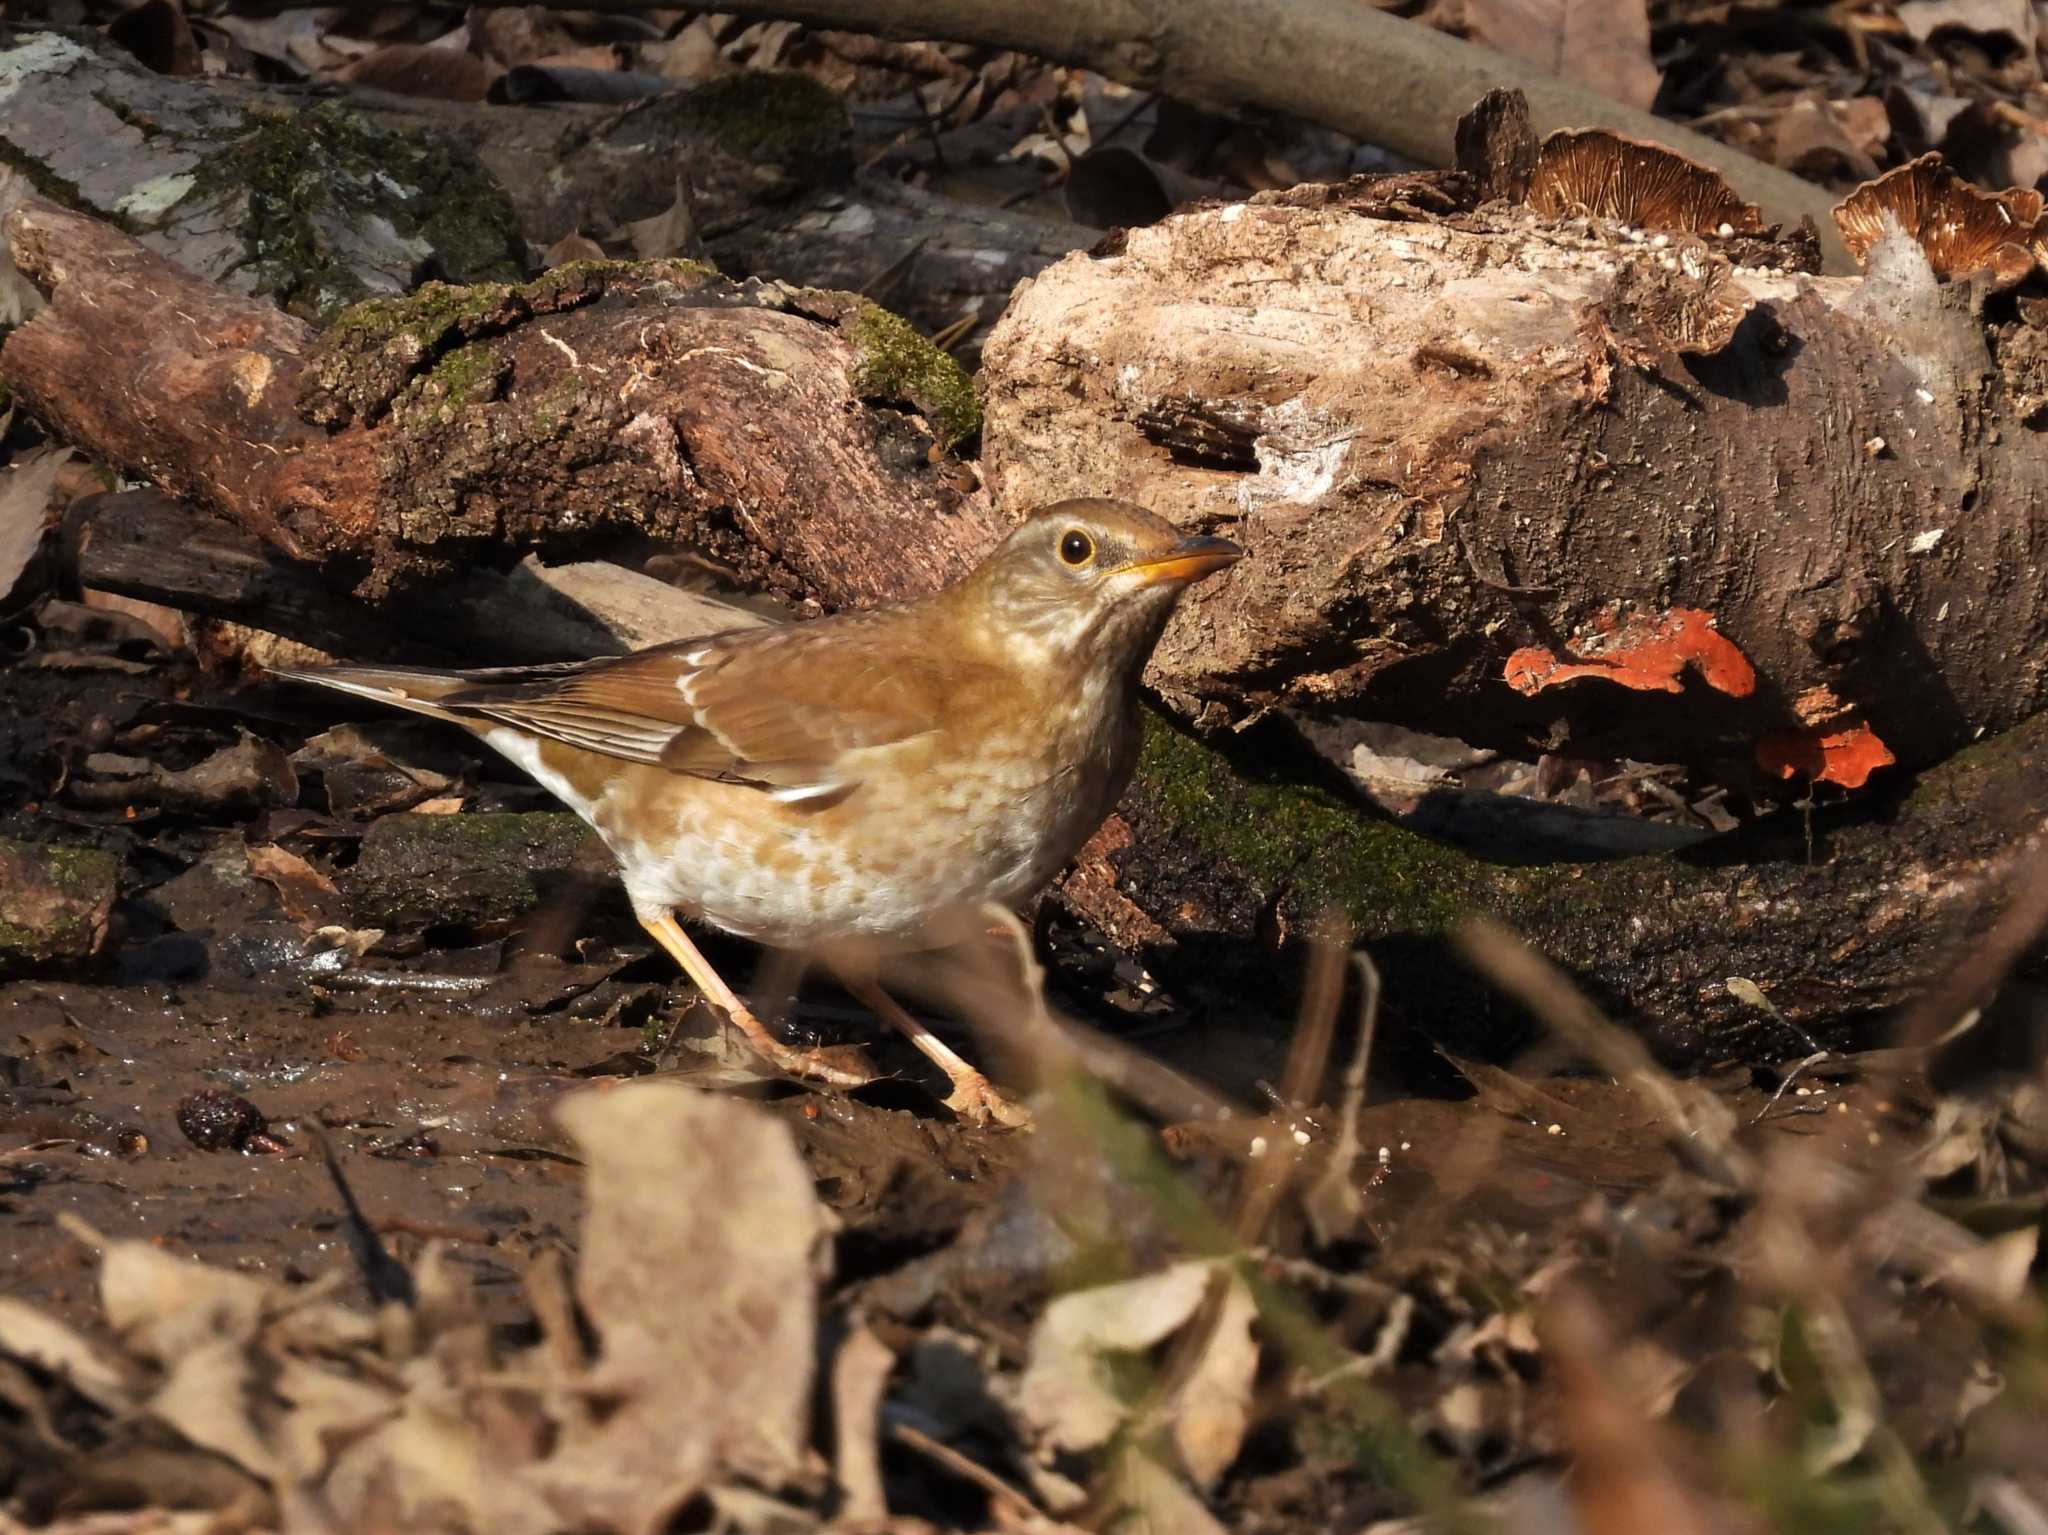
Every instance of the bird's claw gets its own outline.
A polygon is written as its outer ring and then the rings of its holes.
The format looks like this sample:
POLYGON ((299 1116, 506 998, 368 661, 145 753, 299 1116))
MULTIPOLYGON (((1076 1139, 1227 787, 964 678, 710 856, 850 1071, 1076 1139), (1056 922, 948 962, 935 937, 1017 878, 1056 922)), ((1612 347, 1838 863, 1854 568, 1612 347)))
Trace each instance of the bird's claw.
POLYGON ((943 1102, 965 1124, 978 1128, 1031 1129, 1036 1120, 1028 1107, 1005 1094, 979 1072, 953 1079, 953 1091, 943 1102))

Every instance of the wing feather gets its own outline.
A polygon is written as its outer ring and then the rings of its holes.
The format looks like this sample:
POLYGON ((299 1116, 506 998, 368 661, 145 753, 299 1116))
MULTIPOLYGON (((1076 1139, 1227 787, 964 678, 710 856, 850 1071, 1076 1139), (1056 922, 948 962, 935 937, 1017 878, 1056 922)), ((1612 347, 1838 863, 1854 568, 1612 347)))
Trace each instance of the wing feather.
POLYGON ((859 768, 848 756, 939 730, 959 691, 999 681, 994 669, 951 655, 941 665, 900 609, 781 627, 749 629, 679 641, 623 656, 558 666, 463 673, 463 686, 438 700, 441 708, 456 715, 504 724, 584 750, 680 772, 755 784, 787 803, 817 806, 834 802, 859 785, 859 768))

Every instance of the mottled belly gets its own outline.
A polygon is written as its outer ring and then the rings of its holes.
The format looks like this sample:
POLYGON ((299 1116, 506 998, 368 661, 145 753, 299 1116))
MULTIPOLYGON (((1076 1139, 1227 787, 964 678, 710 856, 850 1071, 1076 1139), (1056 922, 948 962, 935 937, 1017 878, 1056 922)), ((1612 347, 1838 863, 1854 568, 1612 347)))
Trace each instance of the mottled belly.
POLYGON ((1046 783, 972 779, 942 785, 923 777, 916 792, 891 797, 866 786, 839 804, 820 809, 783 805, 748 787, 670 777, 656 796, 608 794, 592 818, 618 858, 636 907, 678 909, 728 932, 779 947, 803 948, 849 939, 916 945, 937 923, 991 899, 1018 901, 1044 883, 1091 828, 1071 829, 1087 813, 1081 806, 1056 804, 1057 788, 1046 783))

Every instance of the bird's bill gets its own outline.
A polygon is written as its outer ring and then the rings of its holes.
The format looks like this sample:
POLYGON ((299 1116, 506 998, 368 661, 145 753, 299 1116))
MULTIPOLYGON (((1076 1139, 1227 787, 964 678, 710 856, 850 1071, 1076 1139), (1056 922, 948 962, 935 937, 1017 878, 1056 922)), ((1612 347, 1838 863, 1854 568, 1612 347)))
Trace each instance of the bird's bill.
POLYGON ((1134 562, 1125 568, 1141 576, 1143 584, 1192 583, 1236 563, 1244 555, 1241 547, 1226 539, 1204 536, 1191 536, 1181 540, 1158 558, 1134 562))

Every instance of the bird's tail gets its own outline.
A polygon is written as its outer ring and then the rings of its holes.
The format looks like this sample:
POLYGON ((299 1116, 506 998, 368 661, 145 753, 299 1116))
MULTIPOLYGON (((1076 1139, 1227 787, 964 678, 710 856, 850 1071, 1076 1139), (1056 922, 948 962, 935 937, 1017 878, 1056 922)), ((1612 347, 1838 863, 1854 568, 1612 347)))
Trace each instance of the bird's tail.
POLYGON ((333 667, 282 667, 269 669, 270 675, 281 679, 317 685, 443 720, 469 725, 473 722, 440 706, 439 699, 473 685, 473 680, 460 674, 396 666, 337 666, 333 667))

